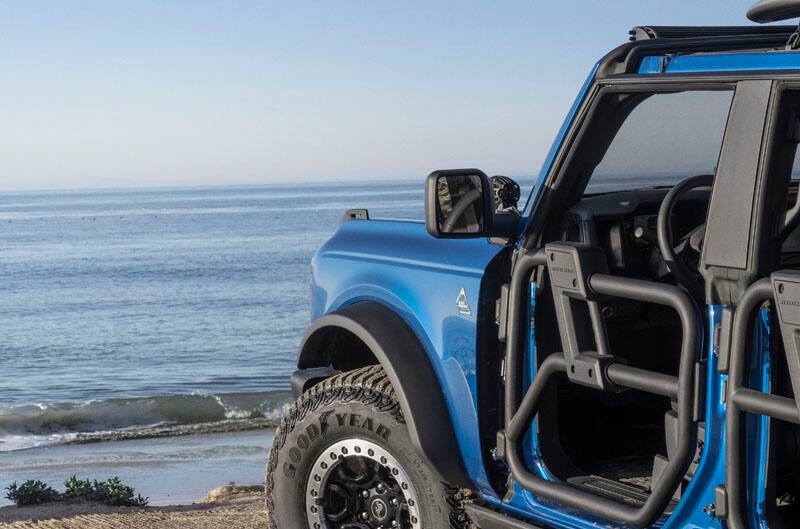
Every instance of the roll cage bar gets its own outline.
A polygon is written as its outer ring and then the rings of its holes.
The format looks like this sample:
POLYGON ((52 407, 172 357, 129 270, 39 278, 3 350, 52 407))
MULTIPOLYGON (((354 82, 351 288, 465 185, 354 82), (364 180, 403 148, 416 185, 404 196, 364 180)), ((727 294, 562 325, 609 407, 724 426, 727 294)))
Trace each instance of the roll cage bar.
MULTIPOLYGON (((657 521, 672 497, 676 484, 685 473, 694 455, 696 424, 702 418, 698 396, 703 396, 701 318, 696 303, 680 288, 634 280, 609 275, 591 248, 575 248, 564 242, 542 244, 548 240, 546 227, 529 225, 515 258, 509 291, 505 362, 504 429, 498 433, 497 453, 508 465, 514 478, 523 488, 536 495, 568 505, 582 511, 634 527, 644 527, 657 521), (533 473, 526 465, 522 443, 536 416, 540 398, 550 378, 559 373, 565 374, 568 381, 604 391, 632 389, 669 397, 676 403, 681 444, 644 504, 635 508, 586 491, 565 482, 553 481, 533 473), (633 368, 609 354, 602 326, 593 308, 600 296, 627 298, 671 307, 679 316, 683 334, 678 377, 633 368), (550 277, 563 352, 549 351, 524 395, 522 373, 528 335, 524 323, 531 280, 546 271, 550 277), (588 310, 582 321, 566 313, 570 302, 588 303, 588 310), (579 342, 591 344, 592 340, 579 340, 578 335, 594 337, 594 348, 574 345, 579 342), (574 322, 579 329, 571 329, 564 322, 574 322)), ((722 73, 675 80, 657 76, 645 80, 627 76, 596 81, 564 141, 573 147, 580 142, 581 132, 601 91, 617 84, 642 88, 669 85, 673 87, 722 86, 729 83, 737 84, 737 98, 762 117, 755 120, 739 110, 734 129, 729 121, 729 131, 743 141, 755 141, 752 136, 757 132, 759 150, 765 130, 765 119, 775 76, 766 79, 722 73)), ((636 41, 622 47, 629 67, 631 57, 653 49, 636 41)), ((760 177, 763 170, 760 162, 743 177, 752 181, 756 193, 763 193, 760 177)), ((562 204, 571 195, 569 190, 554 189, 542 200, 562 204)), ((698 37, 708 42, 743 45, 739 37, 698 37)), ((556 161, 549 178, 561 174, 565 163, 563 151, 556 161)), ((662 49, 676 49, 675 42, 657 38, 644 43, 655 43, 662 49)), ((757 279, 755 261, 747 260, 745 273, 757 279)), ((790 402, 780 401, 778 415, 789 416, 790 402)), ((761 219, 763 204, 751 213, 761 219)), ((766 224, 754 220, 757 231, 766 224)), ((690 39, 675 39, 684 44, 690 39)), ((546 207, 543 213, 553 213, 546 207)))
POLYGON ((730 357, 726 415, 726 485, 718 487, 717 493, 727 502, 728 511, 726 521, 730 529, 747 529, 747 474, 745 452, 745 414, 750 413, 800 425, 800 333, 799 302, 800 290, 800 271, 779 271, 752 284, 743 294, 733 317, 732 340, 729 353, 730 357), (751 346, 755 314, 766 302, 774 303, 777 309, 777 317, 794 398, 790 398, 750 389, 747 382, 747 369, 752 355, 751 346))

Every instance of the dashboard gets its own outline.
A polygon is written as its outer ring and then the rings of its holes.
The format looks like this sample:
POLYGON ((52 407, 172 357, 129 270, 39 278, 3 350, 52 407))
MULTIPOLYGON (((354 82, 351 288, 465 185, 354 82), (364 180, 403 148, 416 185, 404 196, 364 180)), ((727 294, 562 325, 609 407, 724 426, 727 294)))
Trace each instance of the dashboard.
MULTIPOLYGON (((618 272, 624 271, 626 276, 660 279, 669 273, 658 249, 656 225, 658 211, 669 188, 657 188, 587 196, 567 211, 562 235, 563 240, 586 243, 601 247, 605 250, 610 270, 618 272)), ((676 241, 692 230, 705 222, 710 192, 707 188, 687 192, 675 206, 672 220, 676 241)))

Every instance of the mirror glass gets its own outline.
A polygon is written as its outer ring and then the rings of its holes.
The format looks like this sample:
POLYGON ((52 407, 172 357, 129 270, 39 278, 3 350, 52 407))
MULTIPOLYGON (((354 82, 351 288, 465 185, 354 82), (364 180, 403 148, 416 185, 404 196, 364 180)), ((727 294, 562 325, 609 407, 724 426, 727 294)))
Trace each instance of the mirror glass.
POLYGON ((439 175, 436 182, 436 194, 438 206, 438 222, 440 232, 458 234, 480 234, 484 228, 484 202, 482 180, 479 175, 467 174, 451 174, 449 175, 439 175))

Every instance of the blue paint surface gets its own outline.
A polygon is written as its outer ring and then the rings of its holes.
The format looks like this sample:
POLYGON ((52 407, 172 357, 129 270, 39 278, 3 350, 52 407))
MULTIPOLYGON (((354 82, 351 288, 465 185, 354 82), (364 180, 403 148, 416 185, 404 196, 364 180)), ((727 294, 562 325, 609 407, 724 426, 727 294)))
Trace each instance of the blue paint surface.
POLYGON ((648 56, 642 60, 639 70, 639 74, 725 72, 791 70, 800 70, 800 53, 793 51, 771 51, 767 52, 728 53, 664 56, 648 56))
MULTIPOLYGON (((765 507, 767 483, 767 461, 769 448, 770 418, 764 415, 747 414, 747 431, 753 433, 747 437, 746 456, 749 463, 747 470, 747 489, 757 492, 750 499, 748 510, 752 527, 766 529, 768 525, 765 507)), ((749 387, 770 394, 771 388, 770 326, 768 310, 762 309, 759 313, 754 330, 752 359, 749 368, 749 387)))
POLYGON ((432 358, 454 425, 467 469, 481 492, 492 493, 485 471, 480 447, 477 415, 476 328, 480 283, 489 262, 502 249, 491 245, 484 239, 439 240, 429 236, 422 222, 369 220, 346 222, 320 249, 312 262, 313 278, 312 285, 314 318, 347 305, 361 301, 376 301, 391 308, 401 315, 414 331, 432 358), (471 315, 460 314, 455 301, 463 287, 471 309, 471 315))

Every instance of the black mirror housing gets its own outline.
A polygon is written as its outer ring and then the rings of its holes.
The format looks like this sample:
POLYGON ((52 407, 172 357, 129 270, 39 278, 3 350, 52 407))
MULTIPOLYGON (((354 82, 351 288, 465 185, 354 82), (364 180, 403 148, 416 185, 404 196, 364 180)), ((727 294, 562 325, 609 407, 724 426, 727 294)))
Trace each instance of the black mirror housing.
POLYGON ((425 211, 427 231, 433 236, 439 238, 477 238, 490 236, 492 225, 494 206, 491 181, 487 175, 478 169, 453 169, 435 171, 427 177, 425 195, 425 211))

